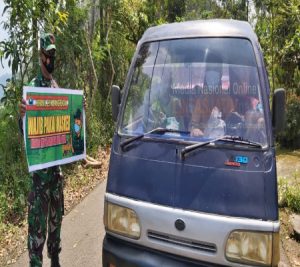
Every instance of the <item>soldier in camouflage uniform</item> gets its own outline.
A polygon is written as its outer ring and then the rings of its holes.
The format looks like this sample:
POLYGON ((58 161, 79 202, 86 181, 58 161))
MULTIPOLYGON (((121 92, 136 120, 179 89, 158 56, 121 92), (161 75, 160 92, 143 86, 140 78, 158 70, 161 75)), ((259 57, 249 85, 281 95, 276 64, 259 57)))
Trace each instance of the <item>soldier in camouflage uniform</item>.
MULTIPOLYGON (((51 259, 51 267, 60 267, 58 256, 61 250, 60 240, 60 236, 63 212, 63 177, 59 165, 41 170, 32 173, 32 182, 31 191, 28 198, 28 248, 31 267, 38 267, 42 266, 43 254, 43 249, 46 239, 47 229, 48 231, 48 237, 47 241, 48 255, 51 259)), ((43 87, 49 87, 58 88, 57 83, 53 80, 52 75, 54 68, 55 50, 56 52, 55 41, 55 37, 51 34, 43 34, 40 39, 40 71, 38 75, 28 86, 43 87)), ((26 110, 26 103, 23 99, 20 108, 20 114, 22 118, 25 114, 26 110)))

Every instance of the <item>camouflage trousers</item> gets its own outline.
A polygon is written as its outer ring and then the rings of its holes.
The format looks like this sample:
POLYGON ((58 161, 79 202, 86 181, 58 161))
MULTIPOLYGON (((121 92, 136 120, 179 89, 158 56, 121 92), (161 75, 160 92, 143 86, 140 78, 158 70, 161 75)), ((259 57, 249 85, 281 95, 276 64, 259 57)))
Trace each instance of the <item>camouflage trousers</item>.
POLYGON ((59 167, 53 167, 38 171, 32 173, 32 187, 28 197, 28 248, 31 267, 38 267, 42 266, 43 256, 43 248, 46 240, 47 230, 48 228, 48 237, 47 242, 48 254, 49 258, 53 255, 57 254, 61 251, 60 240, 60 236, 63 211, 63 178, 59 167))

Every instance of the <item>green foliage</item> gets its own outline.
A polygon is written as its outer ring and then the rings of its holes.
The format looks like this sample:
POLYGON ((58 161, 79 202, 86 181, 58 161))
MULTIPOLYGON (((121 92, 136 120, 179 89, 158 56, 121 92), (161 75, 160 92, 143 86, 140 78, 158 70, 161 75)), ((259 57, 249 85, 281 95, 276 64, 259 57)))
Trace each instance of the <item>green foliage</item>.
POLYGON ((4 187, 3 189, 1 188, 2 190, 0 192, 0 221, 1 222, 4 220, 9 212, 9 206, 7 202, 7 198, 5 193, 4 191, 4 187))
POLYGON ((104 147, 111 143, 114 129, 114 124, 112 118, 111 107, 111 103, 101 98, 98 92, 96 96, 93 100, 94 101, 93 105, 93 110, 88 113, 87 120, 87 142, 88 146, 87 148, 89 152, 93 154, 97 152, 98 147, 100 146, 104 147))
POLYGON ((3 25, 9 36, 7 40, 0 43, 1 58, 9 59, 8 64, 11 67, 13 76, 18 75, 22 85, 28 70, 31 60, 37 61, 37 46, 38 38, 37 33, 40 28, 45 31, 60 31, 60 26, 66 22, 67 14, 60 10, 60 6, 56 1, 30 0, 22 0, 18 1, 8 0, 3 1, 6 5, 4 11, 9 11, 9 21, 3 23, 3 25), (34 51, 31 52, 32 47, 34 51))
POLYGON ((56 49, 57 47, 56 56, 55 69, 54 76, 61 88, 84 89, 87 78, 87 73, 90 69, 87 69, 88 60, 87 56, 86 37, 85 29, 84 25, 88 15, 86 9, 78 7, 75 1, 66 1, 66 8, 68 11, 68 17, 67 24, 63 27, 62 32, 56 34, 56 49))
POLYGON ((173 22, 178 21, 178 18, 180 18, 184 16, 185 12, 186 4, 186 0, 169 0, 168 3, 168 17, 167 15, 168 22, 173 22))
POLYGON ((5 108, 6 106, 6 112, 5 110, 6 115, 16 115, 17 111, 16 109, 20 98, 21 98, 21 89, 22 89, 21 85, 17 81, 15 82, 12 80, 7 80, 7 82, 5 86, 4 85, 0 85, 2 87, 4 95, 3 96, 0 100, 1 104, 3 104, 5 108))
POLYGON ((186 7, 186 11, 184 16, 185 20, 200 19, 205 19, 222 18, 242 20, 248 20, 248 2, 244 0, 233 1, 233 0, 228 1, 228 0, 217 1, 197 0, 186 0, 185 3, 186 7))
POLYGON ((280 0, 272 1, 266 0, 255 1, 257 17, 256 30, 260 43, 262 47, 269 74, 270 82, 272 89, 279 88, 285 88, 289 97, 287 104, 287 123, 285 132, 277 137, 280 144, 286 147, 300 147, 299 137, 300 131, 300 103, 299 99, 300 91, 300 73, 299 66, 300 56, 299 52, 300 42, 300 16, 299 1, 295 0, 284 1, 280 0))
POLYGON ((0 222, 4 220, 16 220, 20 216, 24 216, 24 209, 26 205, 26 198, 29 188, 29 176, 27 170, 27 164, 22 146, 20 145, 22 136, 19 133, 18 119, 17 118, 12 111, 7 111, 10 107, 5 108, 0 106, 0 150, 5 152, 0 154, 0 222))
POLYGON ((271 1, 267 0, 259 1, 255 1, 257 16, 256 31, 261 45, 263 49, 265 58, 269 72, 271 83, 273 89, 283 87, 292 92, 299 88, 300 81, 299 72, 299 63, 300 57, 299 50, 300 40, 299 36, 300 30, 300 16, 299 1, 295 0, 286 1, 282 0, 271 1))
POLYGON ((300 97, 296 95, 291 95, 288 99, 287 103, 286 120, 286 128, 284 132, 278 136, 278 139, 281 145, 285 147, 294 148, 300 147, 300 143, 299 139, 300 133, 300 97))
POLYGON ((3 221, 16 221, 24 216, 24 209, 26 205, 26 198, 29 188, 29 176, 27 172, 27 166, 23 148, 22 147, 22 136, 19 129, 18 120, 17 105, 20 98, 21 86, 16 84, 18 82, 8 81, 6 86, 1 85, 4 91, 4 95, 1 100, 0 111, 0 150, 5 152, 0 154, 0 223, 3 221))
POLYGON ((299 173, 295 173, 291 183, 290 181, 289 181, 285 178, 280 178, 278 184, 278 190, 280 202, 281 202, 283 206, 286 206, 295 212, 300 213, 300 186, 299 173))

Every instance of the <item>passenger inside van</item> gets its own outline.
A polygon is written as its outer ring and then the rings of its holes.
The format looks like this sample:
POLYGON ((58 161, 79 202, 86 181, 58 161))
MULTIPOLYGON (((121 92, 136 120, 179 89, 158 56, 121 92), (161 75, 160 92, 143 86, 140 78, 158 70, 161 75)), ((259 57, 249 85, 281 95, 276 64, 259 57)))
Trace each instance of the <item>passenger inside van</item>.
POLYGON ((222 76, 222 64, 213 64, 213 66, 208 66, 206 70, 204 85, 203 95, 198 96, 196 101, 194 110, 192 114, 191 122, 191 135, 196 137, 197 136, 203 136, 216 138, 226 134, 226 125, 236 124, 242 121, 242 117, 235 113, 235 109, 233 100, 229 94, 227 90, 226 91, 222 88, 222 84, 221 80, 222 76))
POLYGON ((232 68, 230 72, 230 76, 232 83, 231 93, 234 99, 236 110, 243 116, 244 120, 243 132, 242 134, 245 139, 248 139, 256 142, 263 143, 263 140, 266 140, 265 131, 265 124, 264 122, 262 106, 259 99, 260 99, 258 87, 259 87, 257 73, 253 68, 245 66, 241 67, 236 67, 232 68))

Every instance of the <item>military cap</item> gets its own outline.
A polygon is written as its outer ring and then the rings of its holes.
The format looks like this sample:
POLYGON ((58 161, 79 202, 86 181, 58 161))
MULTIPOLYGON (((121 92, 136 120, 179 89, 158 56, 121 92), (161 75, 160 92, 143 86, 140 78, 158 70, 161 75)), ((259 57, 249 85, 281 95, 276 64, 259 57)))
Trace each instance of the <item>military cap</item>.
POLYGON ((55 38, 53 34, 49 33, 42 33, 40 39, 40 49, 44 49, 46 51, 52 50, 52 49, 56 50, 55 42, 55 38))

